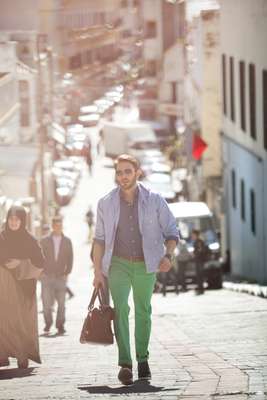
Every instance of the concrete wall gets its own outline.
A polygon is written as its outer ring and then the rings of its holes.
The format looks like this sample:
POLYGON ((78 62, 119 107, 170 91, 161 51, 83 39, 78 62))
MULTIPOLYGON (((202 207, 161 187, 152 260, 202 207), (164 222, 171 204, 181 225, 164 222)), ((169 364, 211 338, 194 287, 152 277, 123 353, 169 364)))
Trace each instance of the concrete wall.
POLYGON ((13 143, 18 143, 20 139, 19 135, 20 119, 20 108, 18 90, 18 83, 16 79, 16 44, 12 42, 7 43, 0 43, 0 57, 1 61, 0 66, 0 73, 8 73, 0 79, 0 96, 1 100, 0 109, 0 143, 4 143, 8 144, 13 143))
POLYGON ((264 164, 262 160, 225 137, 225 141, 227 149, 227 160, 225 160, 225 166, 224 173, 228 184, 227 197, 228 225, 229 245, 232 263, 232 272, 233 274, 250 278, 263 282, 267 282, 266 245, 266 240, 265 236, 266 230, 263 217, 266 211, 263 194, 266 183, 264 180, 264 164), (253 190, 255 194, 256 205, 255 210, 256 232, 253 233, 251 227, 251 211, 250 190, 253 190), (244 220, 241 216, 241 180, 243 180, 245 185, 245 207, 244 220), (234 208, 232 198, 233 194, 232 177, 232 171, 235 171, 236 181, 235 187, 236 197, 236 205, 234 208))
POLYGON ((202 36, 203 50, 202 55, 203 61, 202 78, 202 98, 201 133, 204 140, 208 143, 208 147, 203 155, 203 175, 208 178, 221 175, 221 139, 220 135, 221 121, 221 95, 219 74, 220 68, 220 43, 219 26, 220 16, 218 11, 207 11, 201 13, 202 36))

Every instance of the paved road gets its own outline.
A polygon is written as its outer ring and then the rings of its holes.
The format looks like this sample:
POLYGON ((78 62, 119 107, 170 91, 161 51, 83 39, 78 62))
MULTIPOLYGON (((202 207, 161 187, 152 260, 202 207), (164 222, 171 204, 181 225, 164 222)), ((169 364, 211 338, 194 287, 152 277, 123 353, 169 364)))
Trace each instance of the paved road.
MULTIPOLYGON (((89 246, 86 240, 87 232, 84 216, 89 204, 95 206, 97 198, 112 187, 113 177, 112 169, 104 165, 103 161, 98 161, 92 179, 85 173, 75 199, 64 211, 66 234, 72 237, 75 248, 75 267, 69 283, 76 296, 67 302, 67 332, 65 336, 57 336, 52 333, 49 337, 41 336, 40 341, 43 364, 39 367, 32 363, 29 369, 19 373, 13 362, 9 368, 0 370, 0 400, 13 400, 108 399, 125 398, 129 399, 182 400, 260 400, 267 399, 267 300, 243 294, 224 290, 206 292, 204 296, 194 296, 193 292, 177 295, 170 293, 165 298, 160 294, 153 295, 153 329, 150 352, 153 378, 150 385, 136 382, 132 387, 122 387, 117 380, 117 353, 116 346, 107 347, 83 345, 79 344, 79 335, 91 291, 92 273, 89 260, 89 246)), ((40 333, 43 328, 42 314, 40 312, 40 333)))

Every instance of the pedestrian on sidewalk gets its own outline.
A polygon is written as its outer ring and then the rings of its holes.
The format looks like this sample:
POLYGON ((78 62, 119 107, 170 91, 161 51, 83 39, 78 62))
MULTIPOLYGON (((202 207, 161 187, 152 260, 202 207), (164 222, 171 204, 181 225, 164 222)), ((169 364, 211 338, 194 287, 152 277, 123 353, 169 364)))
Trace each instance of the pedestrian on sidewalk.
POLYGON ((193 229, 191 234, 194 248, 193 254, 195 263, 196 273, 197 286, 196 293, 200 295, 204 293, 204 275, 203 277, 204 262, 206 261, 207 253, 207 248, 204 242, 201 238, 200 235, 200 231, 196 229, 193 229))
POLYGON ((168 272, 171 267, 171 259, 178 240, 178 233, 175 220, 166 202, 160 195, 145 188, 138 180, 142 172, 136 159, 130 155, 124 154, 116 159, 115 164, 116 182, 118 186, 100 200, 98 204, 93 256, 95 272, 94 287, 104 286, 105 277, 107 277, 115 310, 115 333, 119 356, 118 363, 121 367, 117 378, 125 385, 133 383, 132 362, 129 335, 129 311, 128 298, 132 288, 135 310, 135 341, 136 359, 138 363, 138 378, 147 380, 151 379, 151 371, 148 363, 149 353, 148 349, 151 330, 151 299, 156 278, 156 271, 168 272))
MULTIPOLYGON (((49 224, 44 224, 42 229, 43 235, 41 240, 47 237, 51 234, 51 228, 49 224)), ((73 292, 67 284, 66 287, 66 293, 68 294, 68 298, 70 299, 74 297, 74 293, 73 292)))
POLYGON ((92 149, 91 142, 89 142, 86 148, 86 153, 85 158, 88 168, 89 174, 92 175, 92 168, 93 164, 92 149))
POLYGON ((63 222, 61 216, 55 216, 52 220, 52 233, 41 240, 41 244, 45 258, 44 269, 45 273, 41 280, 42 290, 42 299, 45 323, 44 332, 48 334, 53 323, 53 314, 52 316, 54 302, 56 301, 58 306, 57 308, 56 325, 59 335, 65 334, 65 303, 67 283, 68 276, 71 272, 73 264, 73 249, 71 240, 63 234, 63 222))
POLYGON ((94 219, 94 213, 91 206, 89 206, 89 208, 87 212, 86 213, 86 221, 88 225, 88 231, 89 229, 88 236, 88 241, 91 242, 93 237, 93 233, 94 219))
POLYGON ((185 240, 180 240, 178 246, 178 253, 176 257, 177 272, 177 276, 178 282, 181 286, 181 289, 184 293, 187 289, 186 278, 186 269, 188 265, 188 264, 192 259, 192 257, 187 247, 187 244, 185 240))
POLYGON ((43 270, 44 258, 40 247, 37 240, 30 234, 26 228, 26 212, 24 208, 20 206, 12 206, 8 211, 6 224, 0 235, 0 367, 9 365, 9 356, 17 359, 18 368, 28 368, 29 359, 37 363, 41 363, 39 351, 39 346, 37 316, 36 287, 36 282, 43 270))

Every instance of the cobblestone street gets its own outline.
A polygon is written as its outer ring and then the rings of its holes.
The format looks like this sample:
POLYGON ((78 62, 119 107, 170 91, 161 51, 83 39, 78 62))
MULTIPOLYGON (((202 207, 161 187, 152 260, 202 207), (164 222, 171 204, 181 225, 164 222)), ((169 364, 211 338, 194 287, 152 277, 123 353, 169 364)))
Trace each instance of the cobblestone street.
POLYGON ((136 382, 130 387, 122 387, 117 380, 117 351, 115 345, 107 347, 86 345, 79 344, 79 336, 92 288, 92 270, 89 260, 89 246, 87 242, 87 227, 85 221, 85 213, 90 203, 95 207, 97 199, 111 188, 113 184, 112 169, 103 167, 103 161, 97 160, 93 178, 89 178, 85 171, 75 199, 64 211, 65 217, 65 233, 72 238, 75 251, 75 266, 70 278, 69 284, 75 295, 73 299, 67 301, 67 333, 63 336, 53 335, 43 337, 42 332, 44 326, 41 311, 39 315, 39 324, 42 365, 30 364, 30 368, 22 372, 17 369, 14 360, 8 368, 0 370, 0 400, 95 399, 126 398, 130 400, 136 399, 181 400, 267 400, 267 311, 266 300, 245 294, 225 290, 208 291, 202 296, 195 296, 193 291, 176 295, 169 292, 165 298, 160 294, 153 295, 153 325, 150 352, 152 379, 150 384, 136 382))

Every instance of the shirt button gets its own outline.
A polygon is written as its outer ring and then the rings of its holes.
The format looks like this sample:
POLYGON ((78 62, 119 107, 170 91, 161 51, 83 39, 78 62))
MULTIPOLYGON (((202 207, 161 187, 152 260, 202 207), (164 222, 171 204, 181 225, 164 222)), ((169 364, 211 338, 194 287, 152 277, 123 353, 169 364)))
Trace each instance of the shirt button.
POLYGON ((129 218, 132 219, 134 217, 130 215, 129 218))
POLYGON ((133 231, 134 229, 135 228, 131 227, 130 230, 133 231))
POLYGON ((135 240, 130 241, 133 243, 135 243, 135 240))

